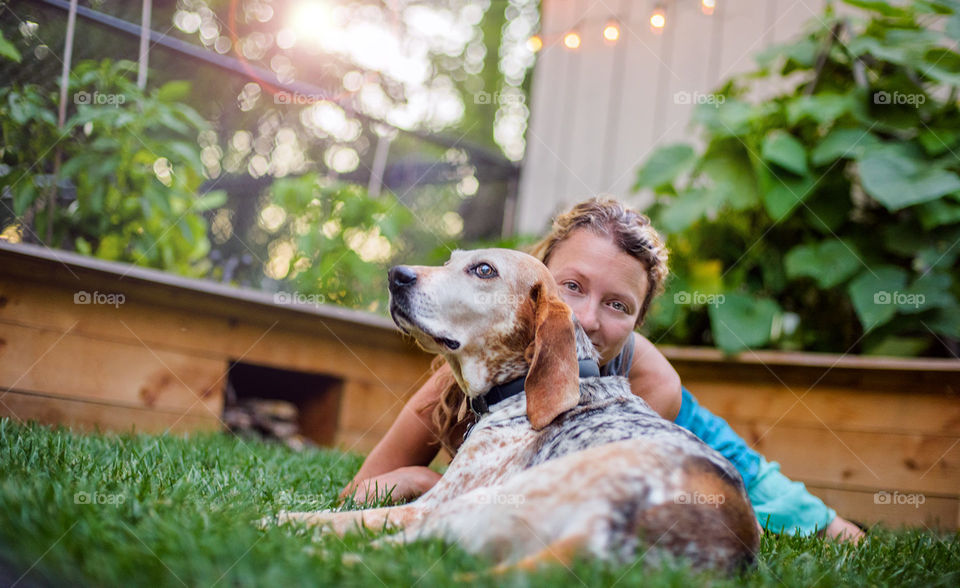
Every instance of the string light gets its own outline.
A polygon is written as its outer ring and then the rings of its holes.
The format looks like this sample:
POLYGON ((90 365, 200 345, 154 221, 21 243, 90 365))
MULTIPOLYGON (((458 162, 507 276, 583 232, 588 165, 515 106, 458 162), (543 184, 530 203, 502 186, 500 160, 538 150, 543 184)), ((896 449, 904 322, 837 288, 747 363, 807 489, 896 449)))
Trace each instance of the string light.
POLYGON ((579 48, 581 44, 581 38, 578 32, 574 30, 566 33, 563 38, 563 42, 565 46, 569 49, 574 50, 579 48))
POLYGON ((662 5, 657 5, 652 12, 649 20, 651 29, 655 33, 661 33, 666 24, 666 14, 662 5))
POLYGON ((532 35, 527 41, 527 47, 531 52, 535 53, 541 50, 543 46, 543 42, 542 38, 538 35, 532 35))
POLYGON ((620 36, 620 30, 619 23, 615 20, 610 20, 605 26, 602 33, 604 40, 609 43, 613 43, 617 42, 620 36))
MULTIPOLYGON (((578 50, 582 44, 582 39, 579 29, 587 23, 581 21, 576 27, 567 31, 561 35, 551 35, 537 34, 527 38, 526 47, 533 53, 541 51, 544 47, 553 45, 559 41, 569 50, 578 50)), ((654 5, 650 14, 648 23, 651 31, 655 34, 661 34, 667 25, 667 16, 666 7, 670 0, 661 0, 654 5)), ((619 42, 622 33, 620 21, 615 17, 609 17, 601 30, 602 39, 608 45, 613 45, 619 42)), ((700 8, 703 14, 712 15, 716 12, 717 0, 700 0, 700 8)))

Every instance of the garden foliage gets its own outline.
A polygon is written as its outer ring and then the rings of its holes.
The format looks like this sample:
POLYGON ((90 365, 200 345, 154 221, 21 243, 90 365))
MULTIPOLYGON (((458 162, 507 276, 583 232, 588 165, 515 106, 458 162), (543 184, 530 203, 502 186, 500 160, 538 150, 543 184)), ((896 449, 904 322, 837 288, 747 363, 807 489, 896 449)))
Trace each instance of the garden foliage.
POLYGON ((656 149, 639 171, 635 189, 651 189, 657 198, 650 212, 656 225, 669 236, 674 275, 648 323, 654 340, 715 345, 729 352, 758 347, 903 355, 956 353, 960 336, 960 111, 957 100, 960 87, 960 1, 918 0, 901 5, 865 0, 847 0, 861 17, 842 16, 830 5, 803 36, 758 55, 759 70, 728 80, 709 103, 698 107, 693 120, 702 132, 702 148, 677 143, 656 149))

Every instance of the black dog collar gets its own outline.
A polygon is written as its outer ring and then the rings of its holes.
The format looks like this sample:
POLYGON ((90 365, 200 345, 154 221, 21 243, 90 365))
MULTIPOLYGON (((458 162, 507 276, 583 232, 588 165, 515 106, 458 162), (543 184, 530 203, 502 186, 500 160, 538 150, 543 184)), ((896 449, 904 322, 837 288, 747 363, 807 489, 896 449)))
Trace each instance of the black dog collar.
MULTIPOLYGON (((502 401, 523 391, 525 386, 526 375, 514 380, 493 387, 485 394, 469 399, 468 403, 470 408, 478 417, 488 412, 490 407, 502 401)), ((580 378, 597 377, 601 375, 598 362, 592 359, 582 359, 578 361, 580 378)))

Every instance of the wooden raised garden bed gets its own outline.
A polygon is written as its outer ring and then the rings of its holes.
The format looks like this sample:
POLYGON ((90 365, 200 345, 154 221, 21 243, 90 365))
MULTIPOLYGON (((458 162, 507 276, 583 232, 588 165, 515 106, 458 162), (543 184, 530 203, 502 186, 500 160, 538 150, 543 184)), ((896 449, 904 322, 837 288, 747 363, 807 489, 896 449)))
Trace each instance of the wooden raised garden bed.
MULTIPOLYGON (((369 451, 386 431, 407 399, 427 377, 430 357, 402 338, 389 319, 328 306, 277 304, 273 295, 28 245, 0 243, 0 415, 92 428, 154 432, 221 429, 227 386, 235 397, 283 399, 296 405, 300 432, 317 443, 360 452, 369 451)), ((960 528, 960 360, 845 357, 830 354, 747 352, 731 359, 714 350, 664 347, 664 351, 688 387, 706 407, 726 419, 753 446, 847 517, 858 521, 960 528)))

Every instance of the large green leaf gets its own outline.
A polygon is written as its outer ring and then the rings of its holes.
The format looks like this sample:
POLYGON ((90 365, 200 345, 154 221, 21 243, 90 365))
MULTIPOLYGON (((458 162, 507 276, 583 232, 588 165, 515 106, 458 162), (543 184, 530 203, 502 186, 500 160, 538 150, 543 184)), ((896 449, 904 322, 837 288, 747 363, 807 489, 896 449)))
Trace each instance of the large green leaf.
POLYGON ((923 324, 928 328, 937 333, 956 339, 960 339, 960 305, 955 304, 952 307, 940 309, 931 317, 923 320, 923 324))
POLYGON ((897 308, 894 298, 896 293, 902 293, 906 285, 907 275, 905 271, 899 268, 891 266, 881 266, 870 270, 866 270, 849 284, 848 292, 859 320, 865 331, 869 331, 886 323, 895 315, 897 308))
POLYGON ((872 10, 889 17, 903 17, 908 14, 905 8, 893 5, 887 0, 842 0, 847 4, 866 10, 872 10))
MULTIPOLYGON (((955 147, 960 141, 960 129, 946 126, 942 121, 941 124, 935 128, 927 127, 920 132, 917 139, 927 154, 935 157, 943 154, 955 147)), ((946 124, 956 123, 958 121, 954 120, 946 124)))
POLYGON ((646 188, 655 189, 666 184, 671 183, 681 174, 690 169, 695 159, 695 153, 692 147, 686 144, 674 144, 661 147, 654 151, 638 172, 637 180, 634 186, 634 191, 646 188))
POLYGON ((866 128, 858 127, 856 128, 834 128, 811 152, 810 156, 812 164, 818 167, 830 163, 841 158, 859 158, 867 148, 880 145, 881 141, 866 128))
POLYGON ((750 130, 751 124, 762 120, 772 112, 778 110, 778 106, 771 104, 752 105, 737 99, 730 98, 719 104, 703 104, 694 110, 693 119, 707 128, 713 136, 718 138, 740 136, 746 135, 750 130))
POLYGON ((957 301, 950 291, 952 280, 948 274, 936 272, 931 272, 917 278, 895 301, 900 312, 910 314, 923 312, 935 308, 947 308, 955 305, 957 301))
POLYGON ((747 155, 737 140, 717 141, 711 144, 701 160, 699 168, 703 175, 711 180, 714 189, 720 193, 721 198, 735 210, 745 210, 757 205, 760 201, 760 191, 753 168, 747 155))
POLYGON ((772 299, 735 293, 725 294, 720 303, 709 306, 711 329, 716 345, 727 353, 733 353, 744 349, 759 347, 767 344, 770 340, 775 318, 782 313, 780 306, 772 299))
POLYGON ((953 172, 929 166, 912 155, 911 150, 896 145, 876 148, 867 150, 859 161, 859 169, 864 190, 891 211, 896 211, 912 205, 937 199, 946 194, 960 191, 960 178, 953 172))
POLYGON ((672 199, 660 215, 659 220, 659 226, 668 233, 678 233, 683 231, 705 216, 714 214, 722 202, 716 190, 694 189, 683 192, 672 199))
POLYGON ((806 151, 802 143, 790 134, 781 130, 775 130, 767 134, 762 144, 761 155, 767 162, 773 163, 797 175, 802 176, 808 174, 808 169, 806 157, 806 151))
POLYGON ((927 75, 944 84, 956 85, 960 85, 960 55, 950 49, 939 47, 929 49, 924 53, 922 62, 918 64, 918 68, 922 73, 927 75))
POLYGON ((776 174, 769 172, 761 172, 761 178, 764 188, 763 200, 766 211, 775 222, 779 222, 787 217, 803 202, 813 193, 817 185, 817 179, 810 174, 799 178, 776 174))
POLYGON ((945 30, 946 34, 955 40, 960 40, 960 14, 955 14, 946 21, 945 30))
POLYGON ((829 124, 850 111, 854 104, 855 100, 851 94, 824 93, 798 96, 790 99, 786 102, 787 121, 790 126, 794 126, 806 118, 810 118, 818 124, 829 124))
POLYGON ((20 63, 22 59, 21 55, 14 45, 4 38, 2 32, 0 32, 0 57, 4 57, 15 62, 20 63))
POLYGON ((769 66, 773 61, 781 56, 785 57, 788 62, 792 61, 798 65, 805 67, 811 67, 814 65, 819 48, 817 43, 809 38, 802 38, 800 40, 777 45, 762 50, 756 53, 755 59, 758 64, 763 67, 769 66))
POLYGON ((960 203, 955 202, 947 198, 943 198, 933 201, 924 203, 917 206, 916 210, 921 223, 924 229, 929 230, 940 226, 960 223, 960 203))
POLYGON ((838 239, 832 239, 821 243, 797 246, 788 252, 784 260, 786 273, 789 278, 808 277, 814 279, 821 288, 828 289, 834 287, 853 275, 863 267, 863 261, 854 244, 846 240, 838 239))

